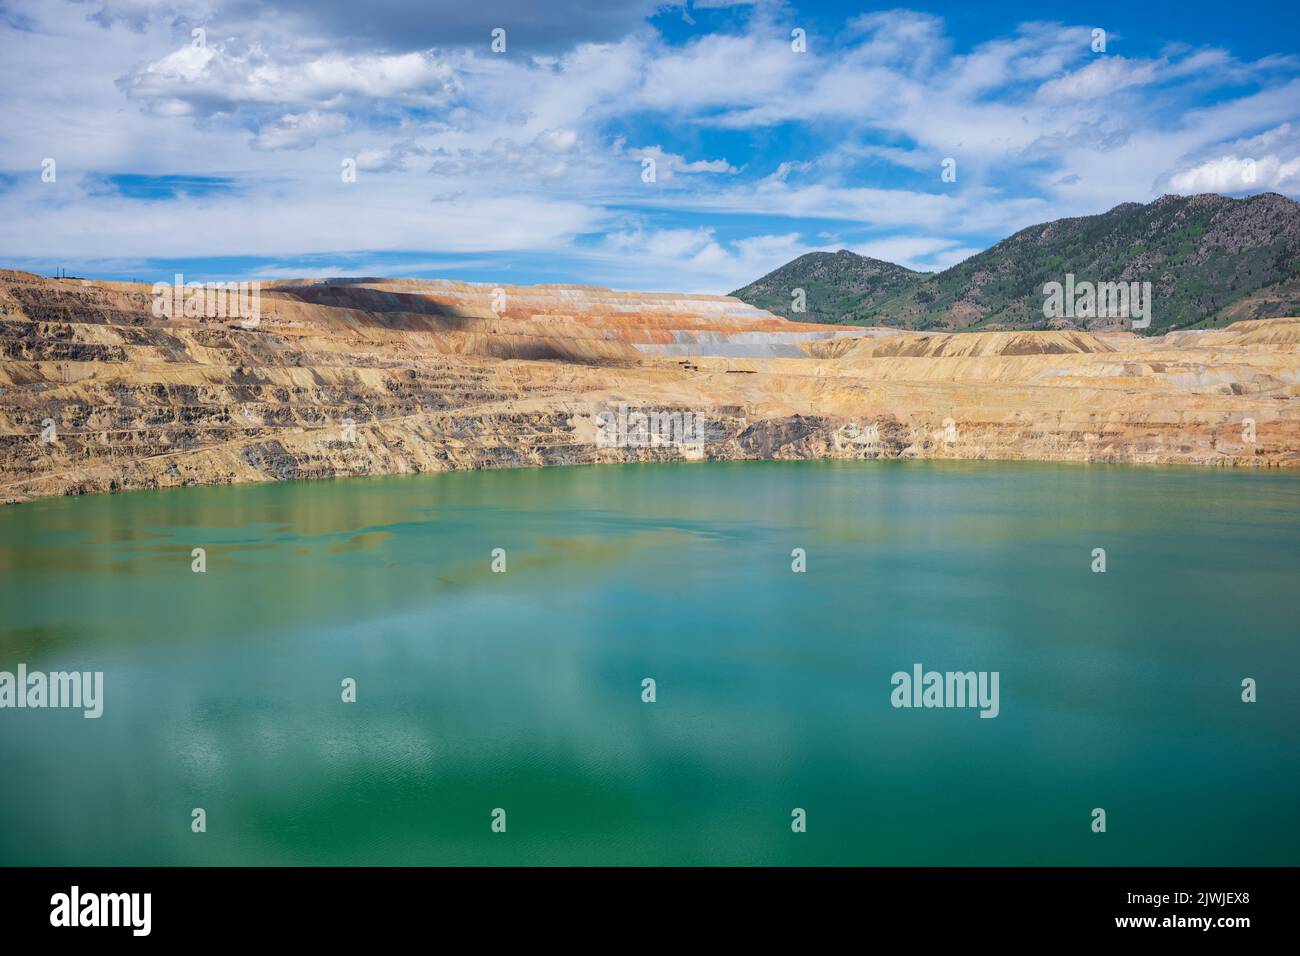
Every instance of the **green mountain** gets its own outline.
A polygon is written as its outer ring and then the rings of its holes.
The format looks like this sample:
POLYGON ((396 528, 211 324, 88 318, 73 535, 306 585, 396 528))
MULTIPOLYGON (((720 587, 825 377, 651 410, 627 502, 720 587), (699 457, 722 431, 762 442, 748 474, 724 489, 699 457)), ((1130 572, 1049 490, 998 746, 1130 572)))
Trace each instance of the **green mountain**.
POLYGON ((824 323, 841 323, 857 310, 871 309, 909 292, 928 275, 880 260, 860 256, 845 249, 835 253, 815 252, 801 256, 732 294, 748 303, 797 321, 824 323), (804 290, 806 312, 795 311, 795 289, 804 290))
POLYGON ((1126 203, 1100 215, 1063 219, 1026 228, 985 251, 939 273, 920 273, 843 251, 805 255, 732 294, 742 300, 796 320, 928 329, 1128 328, 1124 318, 1044 318, 1044 285, 1073 275, 1075 283, 1151 282, 1152 295, 1150 335, 1171 329, 1220 325, 1243 319, 1300 314, 1300 204, 1270 192, 1241 200, 1216 195, 1164 196, 1149 204, 1126 203), (792 289, 805 289, 807 312, 791 314, 792 289))

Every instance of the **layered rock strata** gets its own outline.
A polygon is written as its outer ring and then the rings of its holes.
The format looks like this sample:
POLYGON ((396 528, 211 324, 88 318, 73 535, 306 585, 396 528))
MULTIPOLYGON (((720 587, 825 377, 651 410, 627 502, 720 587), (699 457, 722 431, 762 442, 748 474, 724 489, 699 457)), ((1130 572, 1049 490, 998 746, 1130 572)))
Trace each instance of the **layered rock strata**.
POLYGON ((1172 333, 1162 338, 1078 332, 922 333, 793 323, 729 297, 621 292, 586 286, 497 287, 425 280, 332 280, 263 283, 259 319, 155 316, 150 286, 0 273, 0 501, 168 486, 481 468, 651 460, 763 458, 965 458, 1297 467, 1300 456, 1300 319, 1251 320, 1217 331, 1172 333), (608 427, 612 415, 696 415, 708 424, 701 441, 653 430, 632 439, 608 427))

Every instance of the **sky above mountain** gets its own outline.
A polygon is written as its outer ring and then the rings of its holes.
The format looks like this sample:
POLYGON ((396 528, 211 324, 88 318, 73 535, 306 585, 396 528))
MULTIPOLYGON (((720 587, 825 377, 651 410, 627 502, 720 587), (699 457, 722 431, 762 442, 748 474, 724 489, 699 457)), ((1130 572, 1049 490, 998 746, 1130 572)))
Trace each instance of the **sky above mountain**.
POLYGON ((0 266, 140 281, 323 275, 413 275, 510 282, 577 281, 632 288, 727 292, 805 252, 844 248, 918 269, 943 269, 1034 222, 1101 211, 1167 193, 1300 194, 1300 20, 1292 3, 934 3, 887 9, 837 3, 605 2, 598 0, 370 0, 0 1, 0 266))

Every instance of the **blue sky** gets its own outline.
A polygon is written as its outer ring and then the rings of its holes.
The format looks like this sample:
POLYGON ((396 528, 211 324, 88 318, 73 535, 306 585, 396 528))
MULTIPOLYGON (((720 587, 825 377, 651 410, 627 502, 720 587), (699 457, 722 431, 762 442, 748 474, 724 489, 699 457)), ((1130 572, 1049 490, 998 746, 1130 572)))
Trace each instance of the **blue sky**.
POLYGON ((942 269, 1030 224, 1178 192, 1300 194, 1300 32, 1294 4, 1087 3, 922 3, 899 7, 830 3, 637 2, 493 0, 450 3, 422 0, 192 0, 0 0, 0 266, 152 282, 182 271, 192 280, 336 275, 429 276, 492 282, 588 282, 630 288, 726 292, 809 250, 846 248, 920 269, 942 269), (504 53, 490 47, 496 28, 506 31, 504 53), (945 159, 955 160, 956 181, 941 178, 945 159))

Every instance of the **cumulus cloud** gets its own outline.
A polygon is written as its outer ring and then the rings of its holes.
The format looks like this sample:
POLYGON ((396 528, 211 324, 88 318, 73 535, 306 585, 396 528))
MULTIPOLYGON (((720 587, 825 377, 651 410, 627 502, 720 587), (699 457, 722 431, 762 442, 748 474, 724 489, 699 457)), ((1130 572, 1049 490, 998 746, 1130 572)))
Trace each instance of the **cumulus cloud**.
POLYGON ((142 255, 321 255, 370 250, 424 250, 423 262, 443 262, 442 253, 509 256, 520 250, 552 256, 550 275, 582 280, 726 291, 828 241, 917 268, 941 268, 1021 227, 1060 216, 1092 213, 1166 191, 1297 192, 1300 61, 1287 54, 1242 61, 1224 49, 1183 44, 1141 54, 1091 52, 1088 25, 992 22, 985 39, 965 44, 935 15, 895 9, 809 26, 807 53, 791 49, 789 9, 777 3, 741 4, 719 14, 704 2, 668 11, 670 30, 657 3, 608 4, 594 0, 484 0, 433 16, 412 0, 282 0, 89 0, 75 18, 39 0, 8 0, 0 26, 0 82, 8 93, 0 156, 59 158, 59 184, 43 190, 27 169, 1 169, 0 255, 23 256, 39 248, 102 262, 123 247, 142 255), (134 174, 220 177, 238 185, 237 193, 147 202, 83 185, 134 174), (508 53, 491 52, 489 29, 507 28, 508 53), (356 159, 357 182, 338 182, 339 160, 356 159), (958 181, 940 181, 940 162, 957 159, 958 181), (182 248, 157 249, 156 236, 179 233, 182 248), (657 162, 654 186, 640 178, 645 156, 657 162), (185 228, 199 214, 229 230, 185 228), (685 9, 698 23, 687 31, 676 18, 685 9))
POLYGON ((410 107, 439 107, 449 104, 459 88, 454 70, 430 52, 396 55, 344 56, 332 53, 306 58, 273 53, 257 43, 238 51, 223 45, 190 44, 132 72, 118 81, 126 95, 150 108, 173 115, 179 112, 201 115, 234 111, 246 106, 289 105, 334 109, 373 100, 395 101, 410 107))
POLYGON ((1173 173, 1168 180, 1168 189, 1173 192, 1188 194, 1207 192, 1238 194, 1269 190, 1300 196, 1300 134, 1288 122, 1257 136, 1238 140, 1223 147, 1223 152, 1199 160, 1173 173))

